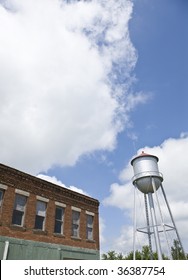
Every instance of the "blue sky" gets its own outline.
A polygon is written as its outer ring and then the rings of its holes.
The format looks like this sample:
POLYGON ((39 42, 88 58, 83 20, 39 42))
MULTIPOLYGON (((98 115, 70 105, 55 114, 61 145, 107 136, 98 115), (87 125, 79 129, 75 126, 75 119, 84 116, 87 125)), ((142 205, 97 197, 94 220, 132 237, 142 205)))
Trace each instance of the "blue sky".
POLYGON ((186 157, 188 146, 188 92, 188 16, 188 3, 184 0, 140 0, 130 1, 126 0, 82 1, 57 1, 47 0, 33 1, 0 1, 0 34, 1 39, 0 52, 0 89, 1 100, 0 110, 1 146, 0 150, 1 162, 45 179, 64 184, 68 187, 72 186, 100 200, 101 234, 101 252, 115 250, 125 253, 132 250, 132 231, 133 191, 131 180, 133 175, 129 160, 142 150, 159 156, 159 167, 165 178, 164 183, 185 248, 188 252, 188 230, 187 226, 188 212, 188 193, 186 184, 188 164, 186 157))

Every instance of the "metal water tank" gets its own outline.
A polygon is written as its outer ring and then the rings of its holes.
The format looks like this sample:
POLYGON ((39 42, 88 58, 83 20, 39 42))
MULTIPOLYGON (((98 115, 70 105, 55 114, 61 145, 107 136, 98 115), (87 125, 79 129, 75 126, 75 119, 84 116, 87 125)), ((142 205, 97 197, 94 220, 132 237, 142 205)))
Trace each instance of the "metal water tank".
POLYGON ((156 190, 160 187, 162 180, 163 182, 163 177, 161 173, 159 172, 158 167, 158 157, 142 152, 140 155, 132 159, 131 164, 133 167, 134 172, 134 176, 132 179, 134 185, 136 185, 139 190, 145 194, 154 192, 152 181, 152 178, 155 185, 156 190))

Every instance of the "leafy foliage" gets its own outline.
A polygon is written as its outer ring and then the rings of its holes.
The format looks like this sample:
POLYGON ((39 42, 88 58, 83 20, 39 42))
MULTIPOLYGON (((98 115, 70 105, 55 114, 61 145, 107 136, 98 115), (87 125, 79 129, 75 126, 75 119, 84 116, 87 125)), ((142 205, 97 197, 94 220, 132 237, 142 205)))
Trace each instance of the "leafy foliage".
MULTIPOLYGON (((114 251, 110 251, 106 253, 108 254, 102 254, 102 259, 105 260, 133 260, 133 251, 129 252, 128 254, 124 256, 122 253, 118 253, 114 251)), ((157 252, 153 252, 153 256, 150 256, 150 253, 149 246, 143 246, 141 251, 138 251, 138 249, 135 253, 135 259, 138 260, 151 260, 149 259, 157 260, 158 258, 157 252)), ((188 259, 188 254, 184 254, 182 251, 182 249, 179 243, 179 241, 175 240, 174 241, 173 245, 171 248, 171 252, 173 260, 183 260, 188 259)), ((168 257, 163 254, 163 256, 162 256, 164 260, 168 260, 168 257)))
POLYGON ((173 260, 184 260, 188 259, 188 254, 186 254, 183 252, 179 242, 180 241, 174 240, 173 245, 171 248, 171 252, 173 260))

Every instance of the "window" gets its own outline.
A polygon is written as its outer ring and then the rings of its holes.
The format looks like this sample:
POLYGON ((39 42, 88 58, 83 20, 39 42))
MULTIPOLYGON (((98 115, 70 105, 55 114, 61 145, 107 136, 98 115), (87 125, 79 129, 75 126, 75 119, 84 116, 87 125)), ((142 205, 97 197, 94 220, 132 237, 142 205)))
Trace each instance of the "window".
POLYGON ((24 217, 26 205, 27 197, 19 194, 16 194, 15 197, 14 207, 12 219, 12 224, 16 225, 23 226, 24 217))
POLYGON ((80 212, 76 211, 73 210, 72 213, 72 236, 75 237, 79 237, 79 232, 80 216, 80 212))
POLYGON ((0 207, 2 207, 3 200, 6 189, 7 191, 7 186, 3 184, 0 183, 0 207))
POLYGON ((39 200, 37 201, 36 210, 35 226, 35 229, 44 230, 45 219, 46 213, 47 203, 43 201, 39 201, 39 200))
POLYGON ((87 222, 86 227, 86 238, 89 240, 93 240, 93 224, 94 216, 92 215, 86 215, 86 224, 87 222))
POLYGON ((0 208, 2 205, 4 194, 4 190, 0 189, 0 208))
POLYGON ((55 216, 55 223, 54 232, 56 233, 63 234, 63 229, 64 213, 64 208, 57 206, 56 205, 55 216))

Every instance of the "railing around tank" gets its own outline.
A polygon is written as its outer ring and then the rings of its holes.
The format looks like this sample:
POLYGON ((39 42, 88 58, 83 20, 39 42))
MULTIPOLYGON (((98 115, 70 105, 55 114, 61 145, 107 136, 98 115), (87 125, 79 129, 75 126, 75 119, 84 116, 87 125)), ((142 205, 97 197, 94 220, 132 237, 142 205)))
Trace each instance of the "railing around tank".
POLYGON ((144 171, 146 172, 142 172, 138 173, 132 177, 132 182, 134 182, 139 179, 143 177, 143 178, 146 177, 159 177, 161 181, 163 181, 163 177, 162 173, 155 171, 144 171))

